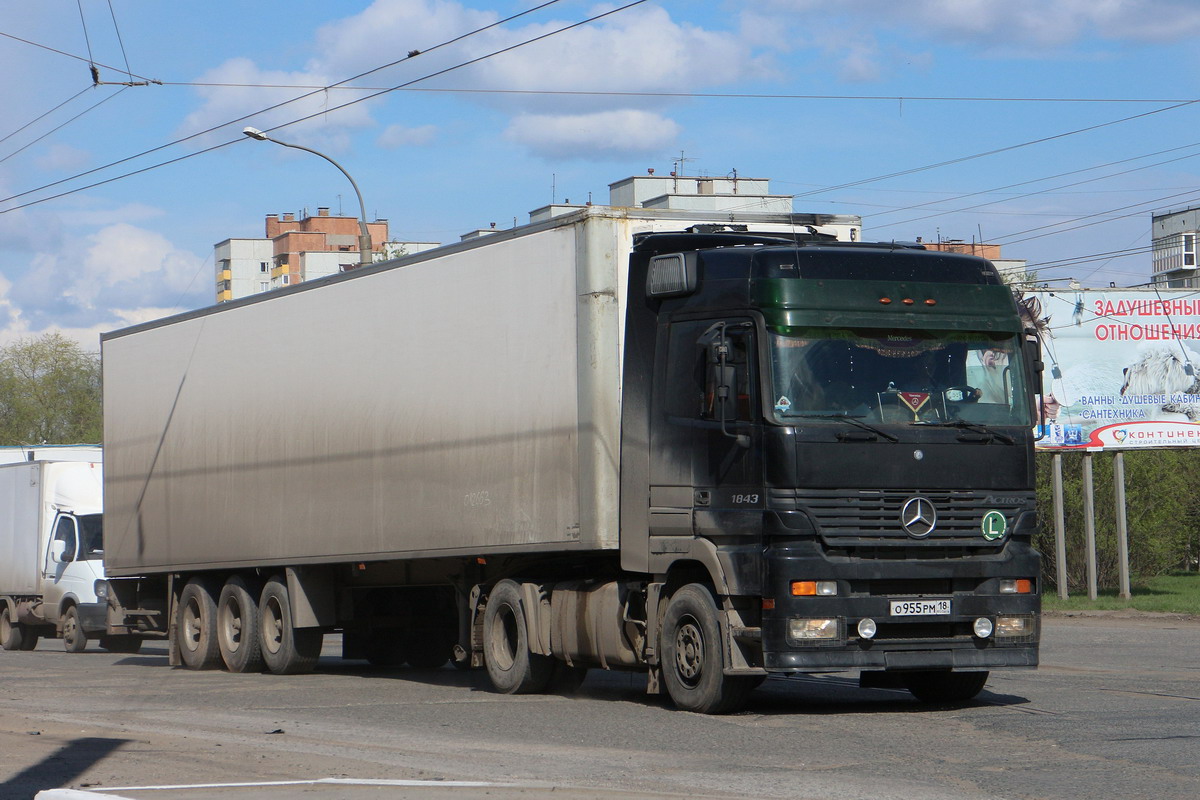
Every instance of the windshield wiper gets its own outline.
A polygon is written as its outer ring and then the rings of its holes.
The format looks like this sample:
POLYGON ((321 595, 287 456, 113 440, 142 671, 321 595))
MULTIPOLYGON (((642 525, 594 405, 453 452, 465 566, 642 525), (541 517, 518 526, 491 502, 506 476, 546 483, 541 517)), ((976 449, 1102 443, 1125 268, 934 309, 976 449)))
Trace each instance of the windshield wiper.
POLYGON ((832 419, 841 421, 878 435, 892 442, 899 442, 898 438, 876 427, 862 421, 860 417, 842 412, 843 413, 813 414, 803 414, 789 415, 787 416, 811 419, 832 419))
POLYGON ((939 427, 954 427, 960 429, 982 434, 995 438, 1005 444, 1011 445, 1016 442, 1011 436, 996 430, 980 424, 967 421, 960 418, 956 418, 944 422, 936 421, 922 422, 917 424, 939 427))

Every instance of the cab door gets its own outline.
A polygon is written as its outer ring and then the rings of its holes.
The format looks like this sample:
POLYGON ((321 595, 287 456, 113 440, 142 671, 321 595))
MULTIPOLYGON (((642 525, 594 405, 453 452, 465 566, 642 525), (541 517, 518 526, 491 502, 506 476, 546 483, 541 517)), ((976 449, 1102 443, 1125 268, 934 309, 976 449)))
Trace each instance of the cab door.
POLYGON ((77 519, 69 514, 61 514, 55 519, 54 532, 48 543, 43 572, 43 600, 45 607, 45 616, 48 621, 56 621, 59 617, 63 598, 69 594, 80 595, 79 588, 78 568, 74 566, 77 560, 79 536, 77 519))

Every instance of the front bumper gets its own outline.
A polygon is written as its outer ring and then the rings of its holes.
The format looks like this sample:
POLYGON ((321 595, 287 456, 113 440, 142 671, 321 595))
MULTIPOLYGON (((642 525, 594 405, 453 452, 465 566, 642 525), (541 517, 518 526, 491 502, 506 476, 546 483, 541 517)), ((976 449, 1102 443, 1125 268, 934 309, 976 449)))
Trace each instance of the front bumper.
POLYGON ((773 598, 775 607, 762 612, 763 667, 772 672, 814 672, 853 669, 882 670, 983 670, 1006 667, 1034 667, 1038 664, 1040 600, 1038 594, 999 594, 1001 578, 1032 578, 1036 582, 1040 574, 1040 557, 1027 543, 1011 539, 999 553, 983 556, 936 558, 937 551, 931 548, 928 556, 901 558, 830 558, 815 540, 794 540, 767 549, 767 598, 773 598), (999 616, 1025 616, 1029 628, 1023 636, 978 638, 973 631, 973 622, 982 616, 993 621, 999 616), (789 622, 794 619, 833 619, 837 621, 836 638, 799 642, 788 637, 789 622), (892 617, 891 600, 949 598, 950 615, 892 617), (792 580, 837 581, 837 596, 819 597, 792 597, 792 580), (870 639, 860 636, 856 627, 863 618, 876 622, 877 634, 870 639))

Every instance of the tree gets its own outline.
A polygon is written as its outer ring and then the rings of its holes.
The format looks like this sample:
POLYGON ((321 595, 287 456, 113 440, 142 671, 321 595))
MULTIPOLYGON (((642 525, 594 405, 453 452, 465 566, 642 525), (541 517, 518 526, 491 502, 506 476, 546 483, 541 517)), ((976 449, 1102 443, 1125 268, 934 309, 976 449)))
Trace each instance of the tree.
POLYGON ((55 331, 37 337, 22 339, 0 350, 0 445, 30 445, 35 444, 100 443, 102 436, 100 360, 98 354, 85 352, 79 344, 55 331))

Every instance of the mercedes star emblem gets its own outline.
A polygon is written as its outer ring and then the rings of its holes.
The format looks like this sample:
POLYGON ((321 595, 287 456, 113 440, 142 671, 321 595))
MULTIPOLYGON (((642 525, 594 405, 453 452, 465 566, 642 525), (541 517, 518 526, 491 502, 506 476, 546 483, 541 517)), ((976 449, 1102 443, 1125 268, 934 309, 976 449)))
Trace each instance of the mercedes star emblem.
POLYGON ((923 538, 929 535, 937 525, 937 511, 931 501, 926 498, 918 496, 908 499, 901 508, 900 519, 902 526, 908 535, 914 538, 923 538))

